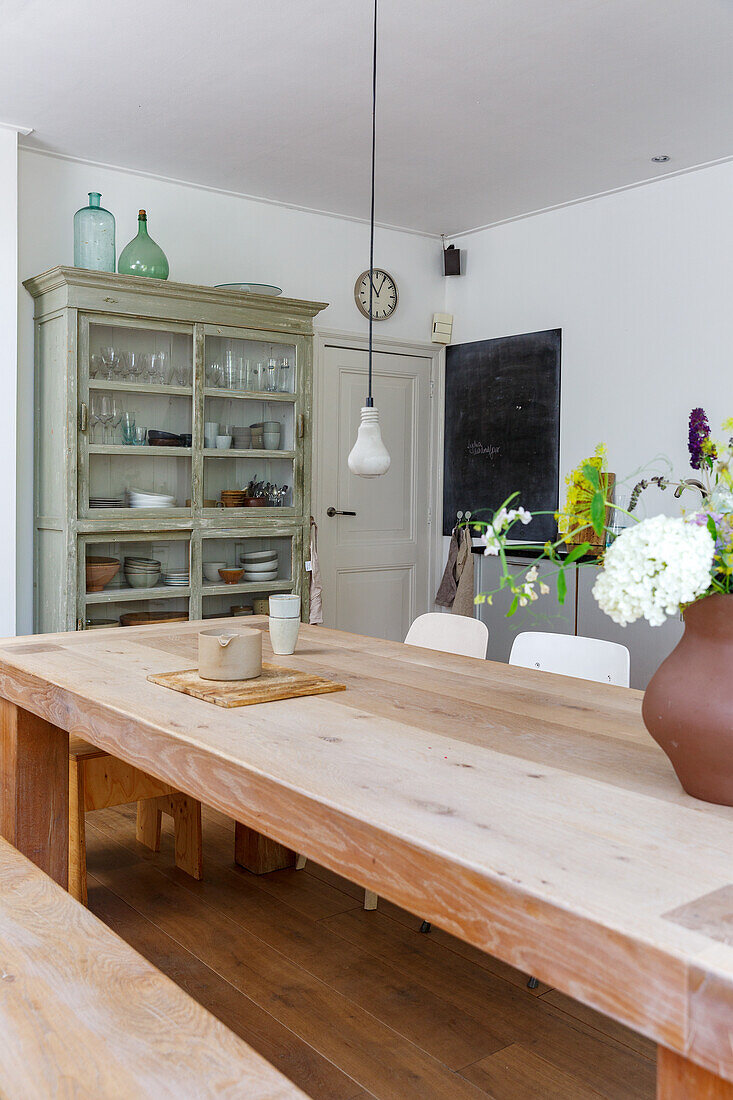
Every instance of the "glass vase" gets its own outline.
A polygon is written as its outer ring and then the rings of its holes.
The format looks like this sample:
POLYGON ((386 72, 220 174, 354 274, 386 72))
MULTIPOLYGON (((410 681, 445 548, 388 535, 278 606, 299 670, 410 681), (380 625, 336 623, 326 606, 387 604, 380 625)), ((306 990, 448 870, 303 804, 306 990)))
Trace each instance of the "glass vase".
POLYGON ((168 278, 169 270, 168 260, 159 245, 149 236, 147 228, 147 216, 145 210, 140 210, 138 220, 138 231, 137 236, 127 244, 120 254, 118 266, 119 273, 155 278, 164 280, 168 278))
POLYGON ((74 267, 111 272, 115 272, 115 219, 111 212, 100 206, 101 197, 100 193, 90 192, 89 196, 89 205, 78 210, 74 217, 74 267))

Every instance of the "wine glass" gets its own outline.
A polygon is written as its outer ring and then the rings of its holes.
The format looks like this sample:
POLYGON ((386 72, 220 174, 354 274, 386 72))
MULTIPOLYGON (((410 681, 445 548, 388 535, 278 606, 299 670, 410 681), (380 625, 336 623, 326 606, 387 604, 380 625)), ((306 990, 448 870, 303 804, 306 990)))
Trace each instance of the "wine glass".
POLYGON ((102 418, 100 414, 100 397, 96 395, 91 404, 91 442, 94 443, 95 429, 98 425, 102 424, 102 418))
POLYGON ((117 364, 118 360, 115 350, 113 346, 105 346, 101 348, 103 372, 107 380, 111 380, 113 376, 113 372, 117 364))
POLYGON ((116 442, 115 436, 116 430, 119 426, 122 420, 123 414, 123 409, 120 400, 116 397, 112 395, 112 414, 111 418, 112 436, 111 442, 114 443, 116 442))
POLYGON ((103 394, 100 400, 98 412, 99 419, 103 426, 103 443, 107 443, 108 427, 111 425, 114 414, 114 398, 108 394, 103 394))
POLYGON ((127 361, 127 372, 132 381, 136 381, 140 378, 142 371, 142 357, 140 353, 133 352, 129 352, 126 357, 127 361))

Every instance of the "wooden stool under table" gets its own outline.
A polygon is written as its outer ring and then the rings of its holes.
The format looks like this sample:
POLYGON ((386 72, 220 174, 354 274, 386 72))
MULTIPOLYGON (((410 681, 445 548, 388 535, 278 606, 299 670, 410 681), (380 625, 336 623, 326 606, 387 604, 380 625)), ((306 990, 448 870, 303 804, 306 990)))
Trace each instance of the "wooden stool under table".
POLYGON ((156 852, 160 848, 162 812, 173 815, 176 865, 197 880, 202 879, 202 836, 201 803, 77 737, 71 736, 69 752, 69 892, 80 902, 87 904, 85 813, 137 801, 136 839, 156 852))

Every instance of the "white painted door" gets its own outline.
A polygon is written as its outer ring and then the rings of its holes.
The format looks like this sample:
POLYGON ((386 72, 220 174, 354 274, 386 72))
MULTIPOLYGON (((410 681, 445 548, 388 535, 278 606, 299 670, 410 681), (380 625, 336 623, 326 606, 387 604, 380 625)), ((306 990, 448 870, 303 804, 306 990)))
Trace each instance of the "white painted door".
POLYGON ((360 634, 402 641, 412 620, 428 609, 430 529, 428 519, 430 472, 431 399, 430 394, 431 358, 391 353, 375 353, 373 390, 384 440, 392 459, 387 475, 371 479, 358 478, 349 472, 346 460, 354 442, 367 389, 367 352, 327 345, 319 389, 320 446, 318 494, 319 554, 323 584, 324 625, 360 634), (356 515, 326 515, 329 508, 356 515))

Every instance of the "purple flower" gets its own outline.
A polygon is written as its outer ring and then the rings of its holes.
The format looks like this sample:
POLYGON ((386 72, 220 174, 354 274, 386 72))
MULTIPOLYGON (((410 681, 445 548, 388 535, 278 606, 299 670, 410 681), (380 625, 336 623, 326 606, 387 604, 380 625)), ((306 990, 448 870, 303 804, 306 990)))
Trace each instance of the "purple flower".
POLYGON ((690 464, 693 469, 700 469, 705 459, 703 445, 710 437, 710 427, 705 411, 701 408, 695 408, 690 412, 689 423, 688 448, 690 455, 690 464))

